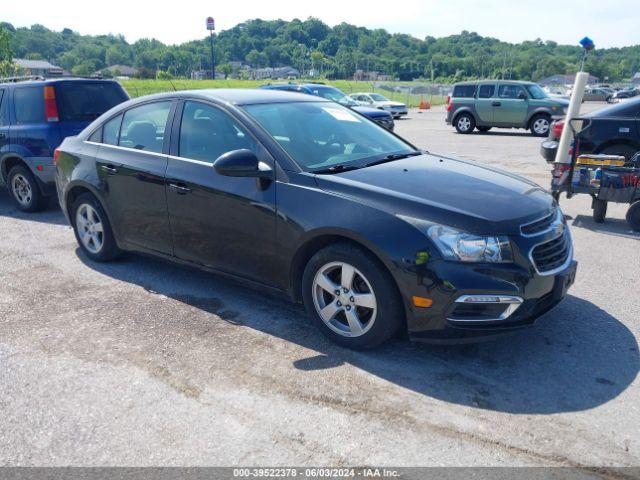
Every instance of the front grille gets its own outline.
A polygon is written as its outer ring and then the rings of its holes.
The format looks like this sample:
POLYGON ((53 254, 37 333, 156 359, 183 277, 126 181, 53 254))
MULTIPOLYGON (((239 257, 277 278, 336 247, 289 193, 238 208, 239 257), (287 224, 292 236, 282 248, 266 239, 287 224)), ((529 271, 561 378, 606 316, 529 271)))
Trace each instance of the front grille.
POLYGON ((531 253, 532 260, 538 272, 542 274, 551 272, 563 266, 569 258, 571 251, 571 240, 566 230, 562 235, 552 240, 534 247, 531 253))
POLYGON ((525 225, 521 225, 521 232, 523 236, 532 236, 537 235, 546 231, 550 228, 554 221, 557 213, 555 211, 540 219, 525 225))
POLYGON ((492 303, 486 304, 474 304, 460 303, 455 306, 449 318, 450 320, 463 321, 496 320, 500 318, 510 306, 509 304, 492 303))

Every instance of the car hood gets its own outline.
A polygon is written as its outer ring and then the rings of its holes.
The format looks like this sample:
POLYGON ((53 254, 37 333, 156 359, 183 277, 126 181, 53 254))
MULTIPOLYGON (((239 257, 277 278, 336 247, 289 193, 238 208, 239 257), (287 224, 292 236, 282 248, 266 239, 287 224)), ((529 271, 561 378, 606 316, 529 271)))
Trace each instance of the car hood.
POLYGON ((354 106, 353 109, 358 112, 368 117, 374 118, 389 117, 391 114, 388 112, 380 109, 368 107, 360 106, 354 106))
POLYGON ((570 103, 570 101, 566 99, 562 98, 553 97, 549 97, 550 104, 551 103, 552 103, 562 107, 568 107, 570 103))
POLYGON ((328 192, 350 198, 396 215, 402 215, 443 224, 479 234, 519 234, 520 225, 544 216, 553 208, 554 200, 542 187, 521 177, 469 162, 427 154, 331 175, 316 175, 318 187, 328 192))

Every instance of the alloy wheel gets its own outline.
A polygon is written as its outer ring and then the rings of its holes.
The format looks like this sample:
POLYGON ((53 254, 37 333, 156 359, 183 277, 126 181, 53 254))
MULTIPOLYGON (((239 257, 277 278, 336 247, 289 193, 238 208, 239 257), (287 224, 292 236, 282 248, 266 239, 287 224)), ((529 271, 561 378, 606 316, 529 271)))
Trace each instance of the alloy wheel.
POLYGON ((469 130, 471 126, 471 122, 469 118, 465 116, 462 116, 458 121, 458 126, 461 131, 465 131, 465 132, 469 130))
POLYGON ((85 248, 90 252, 97 255, 102 249, 104 244, 104 230, 102 222, 98 213, 91 205, 84 203, 78 208, 76 215, 76 227, 80 240, 85 248))
POLYGON ((14 196, 19 203, 21 205, 25 207, 29 206, 33 198, 33 193, 32 189, 31 184, 25 176, 21 174, 18 174, 13 177, 11 184, 12 190, 14 196))
POLYGON ((534 122, 533 127, 534 130, 536 134, 541 135, 548 133, 550 124, 548 119, 544 118, 539 118, 534 122))
POLYGON ((370 283, 362 273, 350 264, 343 262, 331 262, 320 268, 316 274, 312 284, 314 305, 318 314, 324 323, 334 332, 345 337, 360 337, 369 331, 376 320, 377 308, 377 299, 370 283))

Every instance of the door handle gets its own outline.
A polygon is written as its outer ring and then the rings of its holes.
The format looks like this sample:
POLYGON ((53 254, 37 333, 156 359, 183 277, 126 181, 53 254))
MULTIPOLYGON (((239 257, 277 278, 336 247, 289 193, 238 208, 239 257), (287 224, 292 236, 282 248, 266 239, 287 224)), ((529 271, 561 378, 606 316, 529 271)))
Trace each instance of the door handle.
POLYGON ((110 175, 114 175, 117 174, 118 170, 118 169, 110 165, 102 165, 101 168, 103 171, 110 175))
POLYGON ((492 106, 496 107, 500 107, 501 106, 501 102, 494 102, 493 101, 492 106))
POLYGON ((183 195, 184 195, 191 192, 192 190, 183 184, 171 183, 169 183, 169 187, 175 190, 178 194, 183 195))

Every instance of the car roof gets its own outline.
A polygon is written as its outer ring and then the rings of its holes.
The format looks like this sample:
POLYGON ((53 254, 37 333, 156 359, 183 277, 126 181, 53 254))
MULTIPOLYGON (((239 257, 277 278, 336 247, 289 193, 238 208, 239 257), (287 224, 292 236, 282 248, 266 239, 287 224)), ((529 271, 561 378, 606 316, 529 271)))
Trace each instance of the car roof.
POLYGON ((202 89, 198 90, 188 90, 156 94, 138 98, 130 103, 137 103, 141 101, 180 98, 200 98, 206 100, 210 100, 233 105, 244 105, 274 103, 303 102, 308 102, 329 101, 318 97, 311 97, 305 94, 274 89, 202 89))
POLYGON ((59 77, 55 78, 38 78, 15 81, 0 81, 0 85, 4 88, 9 87, 32 86, 36 86, 49 85, 59 83, 65 83, 69 82, 80 83, 93 83, 97 82, 110 83, 117 83, 115 80, 109 79, 92 78, 70 77, 59 77))
POLYGON ((510 80, 490 79, 480 80, 460 82, 455 83, 454 86, 462 85, 460 86, 469 85, 476 85, 486 83, 499 83, 503 84, 526 85, 535 85, 535 82, 525 81, 510 80))

